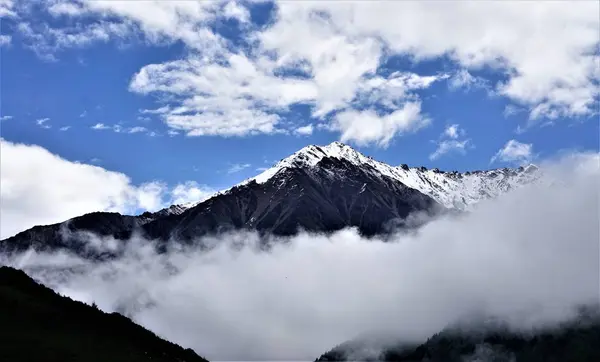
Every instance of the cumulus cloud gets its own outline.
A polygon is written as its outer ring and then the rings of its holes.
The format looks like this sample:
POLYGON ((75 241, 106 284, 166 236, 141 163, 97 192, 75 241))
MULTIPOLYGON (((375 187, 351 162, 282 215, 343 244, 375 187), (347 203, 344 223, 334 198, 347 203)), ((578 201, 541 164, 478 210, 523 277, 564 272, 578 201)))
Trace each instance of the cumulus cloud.
POLYGON ((403 107, 383 116, 378 115, 376 111, 370 110, 363 111, 349 110, 336 114, 330 128, 341 132, 340 138, 342 142, 351 141, 359 145, 367 145, 374 144, 383 147, 388 147, 395 135, 416 131, 430 123, 430 119, 421 114, 421 102, 406 102, 403 107))
MULTIPOLYGON (((143 66, 132 78, 129 89, 136 93, 168 95, 169 104, 160 116, 169 127, 192 136, 240 136, 294 131, 298 126, 280 119, 291 106, 301 103, 312 107, 311 115, 317 124, 328 123, 332 113, 368 111, 380 131, 388 128, 379 125, 390 122, 391 115, 420 100, 419 90, 429 88, 436 79, 448 79, 450 87, 484 87, 528 111, 531 125, 542 119, 574 118, 595 115, 594 103, 598 100, 597 37, 599 4, 595 2, 526 2, 435 3, 427 2, 382 2, 375 5, 362 2, 279 2, 267 26, 252 26, 247 2, 126 2, 81 0, 37 5, 55 16, 68 16, 71 20, 66 28, 53 28, 46 24, 19 23, 19 31, 34 51, 52 56, 61 48, 86 46, 95 42, 140 38, 149 43, 161 45, 181 42, 189 50, 182 59, 143 66), (407 56, 415 63, 433 59, 450 59, 457 70, 438 75, 386 73, 385 62, 393 55, 407 56), (237 18, 243 46, 239 47, 223 34, 216 33, 213 25, 227 18, 237 18), (484 68, 490 79, 473 76, 474 72, 484 68), (430 24, 425 32, 421 24, 430 24)), ((385 137, 371 135, 369 140, 346 138, 359 144, 369 143, 386 147, 385 137)), ((329 126, 347 137, 354 134, 335 122, 329 126)))
POLYGON ((294 132, 295 134, 303 136, 311 135, 313 133, 314 129, 313 124, 307 124, 309 125, 302 126, 295 129, 294 132))
POLYGON ((507 142, 503 148, 502 148, 491 158, 490 163, 498 161, 510 163, 516 163, 523 164, 527 163, 531 161, 533 157, 533 144, 527 144, 519 142, 513 139, 512 139, 507 142))
POLYGON ((178 184, 171 192, 172 200, 171 200, 173 204, 186 204, 195 203, 203 201, 211 196, 215 194, 215 190, 207 185, 201 185, 194 181, 189 181, 182 184, 178 184))
POLYGON ((101 130, 110 129, 110 127, 102 123, 97 123, 91 127, 92 129, 97 130, 101 130))
MULTIPOLYGON (((166 253, 157 255, 149 241, 133 238, 122 257, 106 263, 90 263, 67 254, 44 254, 29 252, 4 261, 40 278, 60 292, 89 303, 93 301, 104 310, 124 313, 164 337, 195 350, 212 360, 312 360, 337 344, 367 333, 381 333, 405 341, 420 341, 461 318, 473 315, 493 315, 519 329, 551 324, 569 318, 575 305, 599 302, 598 238, 600 158, 598 154, 579 154, 542 166, 545 175, 558 182, 542 183, 515 190, 497 199, 481 203, 473 212, 433 220, 413 233, 398 234, 385 243, 378 239, 364 240, 353 230, 344 230, 329 236, 304 234, 285 240, 270 239, 269 247, 256 247, 260 240, 254 233, 227 234, 197 241, 212 247, 209 252, 176 244, 166 253), (60 273, 65 267, 81 267, 82 273, 60 273)), ((110 245, 109 240, 99 240, 94 245, 110 245)))
POLYGON ((187 189, 187 200, 196 195, 202 195, 191 189, 188 183, 177 185, 171 190, 164 183, 151 182, 135 186, 125 174, 107 170, 97 166, 69 161, 58 156, 39 146, 15 143, 0 139, 0 215, 0 238, 6 238, 36 225, 50 224, 64 221, 70 218, 94 211, 112 211, 124 213, 133 213, 139 210, 155 211, 182 199, 187 189))

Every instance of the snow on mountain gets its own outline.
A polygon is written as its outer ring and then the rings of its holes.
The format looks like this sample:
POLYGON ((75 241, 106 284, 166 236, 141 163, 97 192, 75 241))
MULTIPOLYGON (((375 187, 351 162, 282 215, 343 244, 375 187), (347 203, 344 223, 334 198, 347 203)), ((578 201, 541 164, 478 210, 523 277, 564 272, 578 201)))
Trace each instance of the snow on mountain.
POLYGON ((512 169, 506 168, 491 170, 460 173, 455 171, 447 172, 436 169, 429 170, 423 167, 414 168, 403 165, 395 167, 375 160, 358 152, 351 147, 340 142, 334 142, 326 146, 311 145, 303 148, 292 155, 280 161, 273 167, 252 178, 246 180, 238 185, 243 185, 253 181, 259 183, 264 183, 286 168, 313 168, 324 158, 328 157, 347 160, 358 166, 370 169, 375 173, 387 176, 397 180, 409 187, 417 190, 429 196, 446 207, 463 210, 468 209, 481 200, 496 197, 514 188, 533 182, 539 177, 538 168, 533 165, 512 169))

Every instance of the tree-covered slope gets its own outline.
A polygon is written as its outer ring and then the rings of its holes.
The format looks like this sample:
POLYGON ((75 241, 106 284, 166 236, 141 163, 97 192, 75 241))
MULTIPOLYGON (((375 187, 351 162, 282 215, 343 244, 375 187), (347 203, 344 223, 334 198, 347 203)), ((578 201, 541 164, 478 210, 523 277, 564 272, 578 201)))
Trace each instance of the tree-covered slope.
POLYGON ((151 361, 206 362, 193 351, 164 340, 118 313, 108 314, 96 308, 57 294, 52 290, 36 282, 20 270, 2 266, 0 270, 0 361, 15 362, 57 362, 84 361, 88 362, 151 361))

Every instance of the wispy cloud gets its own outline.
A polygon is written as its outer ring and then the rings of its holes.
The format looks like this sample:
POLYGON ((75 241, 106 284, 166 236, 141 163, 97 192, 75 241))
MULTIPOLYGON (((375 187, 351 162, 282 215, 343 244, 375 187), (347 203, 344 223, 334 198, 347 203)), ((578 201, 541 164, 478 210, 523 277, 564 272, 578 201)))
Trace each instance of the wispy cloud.
POLYGON ((155 109, 141 109, 139 112, 142 114, 163 114, 167 113, 171 110, 169 106, 165 106, 155 109))
POLYGON ((12 37, 9 35, 0 35, 0 47, 5 46, 7 46, 11 44, 12 37))
POLYGON ((81 118, 86 117, 87 113, 87 110, 85 110, 78 116, 81 118))
POLYGON ((450 89, 454 90, 463 89, 468 91, 470 90, 479 88, 484 89, 489 89, 488 82, 484 79, 480 77, 474 76, 466 69, 461 69, 449 77, 448 82, 450 89))
POLYGON ((132 127, 127 129, 127 133, 138 133, 145 132, 149 131, 144 127, 138 126, 134 127, 132 127))
POLYGON ((118 124, 111 125, 107 125, 103 123, 98 123, 91 127, 94 130, 111 130, 116 133, 127 133, 129 134, 144 133, 151 137, 154 137, 158 135, 155 131, 151 131, 146 128, 141 126, 127 127, 123 127, 122 125, 118 124))
POLYGON ((226 172, 230 174, 239 172, 247 168, 251 167, 251 164, 245 163, 247 164, 233 164, 226 172))
POLYGON ((0 121, 4 121, 9 120, 13 118, 14 117, 9 115, 5 115, 0 117, 0 121))
POLYGON ((64 127, 60 127, 59 130, 62 131, 66 131, 70 129, 72 127, 70 126, 62 126, 64 127))
POLYGON ((51 127, 52 126, 48 124, 48 120, 49 122, 50 118, 41 118, 43 119, 38 119, 36 120, 36 124, 42 128, 46 129, 50 129, 51 127))
POLYGON ((447 126, 440 136, 440 140, 436 141, 437 147, 435 151, 429 155, 429 160, 435 160, 442 156, 451 152, 462 154, 466 154, 467 148, 470 147, 474 147, 469 139, 458 139, 466 136, 466 131, 457 124, 452 124, 447 126))

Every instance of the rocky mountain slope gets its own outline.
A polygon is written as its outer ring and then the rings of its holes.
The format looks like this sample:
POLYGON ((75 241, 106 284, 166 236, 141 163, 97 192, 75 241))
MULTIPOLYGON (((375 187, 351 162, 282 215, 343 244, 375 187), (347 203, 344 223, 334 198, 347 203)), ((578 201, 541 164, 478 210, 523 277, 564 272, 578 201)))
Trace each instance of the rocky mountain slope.
POLYGON ((518 169, 503 169, 462 173, 412 168, 405 165, 395 167, 374 160, 339 142, 322 147, 311 145, 300 150, 259 175, 197 204, 175 205, 155 213, 147 213, 137 216, 125 216, 114 213, 97 212, 78 217, 59 224, 35 227, 0 242, 0 250, 9 251, 26 249, 32 246, 37 249, 69 248, 80 253, 95 253, 90 248, 89 238, 82 238, 81 232, 113 237, 118 240, 127 240, 135 231, 150 239, 189 241, 205 235, 231 230, 251 230, 285 236, 294 234, 302 230, 317 232, 331 232, 347 227, 355 227, 366 236, 389 232, 395 228, 404 226, 403 222, 408 215, 417 211, 432 214, 448 209, 467 210, 483 199, 490 198, 535 180, 539 173, 534 165, 518 169))
POLYGON ((154 334, 121 315, 114 313, 108 314, 96 308, 57 294, 49 288, 37 283, 20 270, 7 267, 0 267, 0 326, 0 360, 13 362, 26 361, 90 361, 148 361, 207 362, 193 351, 161 339, 154 334))

